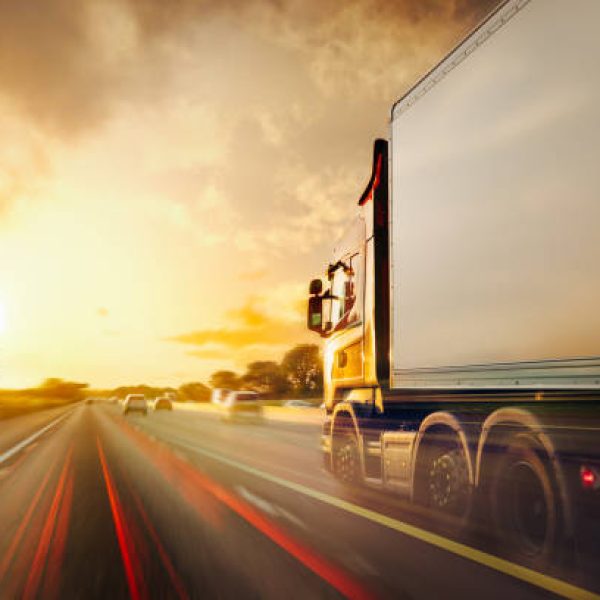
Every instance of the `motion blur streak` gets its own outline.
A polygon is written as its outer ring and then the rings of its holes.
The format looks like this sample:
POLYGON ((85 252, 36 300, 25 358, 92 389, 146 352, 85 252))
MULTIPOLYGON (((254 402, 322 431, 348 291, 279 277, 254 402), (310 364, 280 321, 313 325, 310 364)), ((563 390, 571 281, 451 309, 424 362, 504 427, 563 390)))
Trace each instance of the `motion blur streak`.
POLYGON ((132 497, 136 507, 149 534, 156 547, 162 563, 170 578, 178 597, 182 600, 187 600, 188 596, 171 560, 160 540, 143 506, 139 496, 133 490, 129 485, 129 491, 132 497))
POLYGON ((123 427, 133 439, 144 446, 144 452, 147 456, 151 456, 167 480, 172 480, 171 473, 184 470, 188 473, 188 479, 207 491, 222 503, 288 553, 310 570, 346 597, 355 600, 371 600, 375 596, 360 583, 343 570, 286 533, 283 529, 260 513, 246 502, 230 493, 216 482, 211 480, 199 471, 193 468, 177 456, 169 451, 157 452, 156 446, 140 434, 136 434, 130 427, 123 427))
POLYGON ((0 581, 3 579, 24 534, 26 529, 48 483, 50 475, 53 470, 54 464, 47 472, 45 476, 38 488, 27 510, 9 547, 6 552, 0 565, 0 581))
POLYGON ((173 462, 171 452, 165 447, 151 443, 149 439, 134 430, 121 420, 113 419, 120 428, 138 447, 142 446, 147 456, 151 451, 153 458, 153 462, 163 477, 184 499, 195 511, 200 518, 214 528, 221 528, 222 524, 221 511, 221 505, 217 503, 214 497, 206 492, 203 488, 194 483, 197 472, 183 461, 173 462))
POLYGON ((67 481, 66 488, 57 521, 53 542, 48 560, 47 569, 44 587, 44 597, 49 598, 59 598, 60 573, 63 566, 63 559, 67 539, 68 529, 72 505, 74 481, 72 469, 67 481))
POLYGON ((139 497, 129 485, 128 489, 133 498, 134 502, 147 530, 154 542, 162 563, 169 576, 174 589, 181 600, 187 600, 189 597, 165 549, 160 541, 159 537, 146 512, 139 497))
POLYGON ((214 495, 231 509, 311 570, 348 598, 359 600, 365 600, 373 598, 372 594, 365 590, 359 582, 353 580, 349 575, 302 544, 289 536, 279 527, 242 500, 230 494, 216 483, 206 480, 206 485, 214 495))
POLYGON ((108 470, 106 459, 99 438, 97 438, 97 446, 106 487, 114 522, 117 537, 121 553, 127 581, 132 600, 139 600, 142 598, 134 572, 132 560, 132 548, 131 539, 128 533, 123 511, 115 488, 108 470))
POLYGON ((67 453, 64 465, 58 482, 53 500, 46 518, 37 549, 25 587, 23 598, 27 600, 36 597, 40 580, 42 576, 54 530, 60 505, 63 495, 69 469, 71 465, 72 453, 72 446, 67 453))

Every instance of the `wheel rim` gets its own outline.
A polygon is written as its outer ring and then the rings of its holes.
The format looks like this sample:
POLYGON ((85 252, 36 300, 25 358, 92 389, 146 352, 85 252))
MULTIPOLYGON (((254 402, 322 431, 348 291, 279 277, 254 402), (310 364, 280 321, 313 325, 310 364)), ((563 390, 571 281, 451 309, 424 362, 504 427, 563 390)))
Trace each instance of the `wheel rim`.
POLYGON ((533 556, 541 553, 546 545, 549 528, 549 508, 543 484, 531 464, 525 461, 520 461, 513 464, 507 473, 505 483, 507 493, 505 497, 507 504, 508 525, 517 543, 525 553, 533 556))
POLYGON ((355 443, 351 440, 345 440, 340 446, 336 454, 336 474, 343 482, 353 482, 357 480, 358 466, 358 458, 355 443))
POLYGON ((458 449, 437 456, 431 463, 428 474, 428 493, 430 506, 438 510, 454 514, 464 510, 468 487, 468 475, 466 462, 463 453, 458 449))

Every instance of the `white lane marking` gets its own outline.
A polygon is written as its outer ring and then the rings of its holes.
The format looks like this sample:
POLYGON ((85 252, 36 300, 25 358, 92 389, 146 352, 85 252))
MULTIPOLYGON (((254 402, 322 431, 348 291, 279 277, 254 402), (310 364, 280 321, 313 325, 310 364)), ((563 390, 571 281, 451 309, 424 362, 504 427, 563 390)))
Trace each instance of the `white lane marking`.
POLYGON ((254 494, 245 488, 244 486, 239 485, 234 487, 239 495, 262 511, 273 516, 277 516, 279 512, 276 506, 275 506, 266 500, 254 494))
POLYGON ((567 582, 531 569, 439 535, 334 496, 279 477, 208 450, 180 441, 175 443, 185 447, 192 451, 233 467, 262 479, 337 508, 431 545, 514 578, 565 597, 581 600, 600 600, 600 595, 567 582))
POLYGON ((374 576, 379 575, 378 571, 366 560, 363 557, 356 553, 351 554, 347 554, 343 555, 341 559, 344 563, 347 568, 354 572, 360 573, 364 573, 370 576, 374 576))
MULTIPOLYGON (((307 531, 307 526, 298 517, 287 510, 276 504, 272 503, 252 492, 242 485, 236 485, 234 488, 240 496, 263 512, 268 514, 273 517, 283 517, 295 525, 307 531)), ((365 573, 369 575, 376 575, 377 571, 372 565, 357 553, 347 553, 341 558, 347 568, 354 572, 365 573)))
POLYGON ((305 530, 309 530, 308 526, 298 517, 292 513, 285 509, 281 507, 279 507, 280 512, 282 516, 295 525, 305 530))
POLYGON ((70 414, 70 410, 68 413, 62 415, 31 435, 0 455, 0 465, 5 462, 32 443, 55 425, 66 418, 70 414))
POLYGON ((295 525, 305 530, 308 530, 307 526, 300 518, 278 505, 270 502, 263 498, 249 491, 248 489, 241 485, 234 486, 234 488, 239 495, 262 511, 274 517, 283 517, 295 525))

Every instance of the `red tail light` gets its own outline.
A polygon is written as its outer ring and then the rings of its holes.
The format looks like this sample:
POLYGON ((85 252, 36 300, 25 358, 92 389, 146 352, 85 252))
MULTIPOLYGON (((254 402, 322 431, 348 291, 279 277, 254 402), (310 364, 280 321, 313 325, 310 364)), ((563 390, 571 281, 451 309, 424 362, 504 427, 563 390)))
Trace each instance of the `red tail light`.
POLYGON ((592 489, 598 487, 598 476, 596 472, 591 468, 587 466, 582 466, 580 470, 580 478, 582 486, 586 489, 592 489))

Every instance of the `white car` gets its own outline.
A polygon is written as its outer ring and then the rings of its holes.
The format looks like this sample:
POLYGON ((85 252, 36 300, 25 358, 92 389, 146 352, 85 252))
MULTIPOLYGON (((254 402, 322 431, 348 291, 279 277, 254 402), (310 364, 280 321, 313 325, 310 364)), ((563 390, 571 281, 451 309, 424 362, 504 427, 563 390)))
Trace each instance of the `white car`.
POLYGON ((156 398, 154 402, 153 407, 154 411, 161 410, 169 410, 169 411, 173 409, 171 397, 164 395, 166 396, 161 396, 156 398))
POLYGON ((224 403, 227 397, 231 392, 232 390, 227 389, 223 388, 214 388, 211 393, 211 404, 221 405, 224 403))
POLYGON ((148 410, 148 406, 146 398, 143 394, 128 394, 125 398, 123 405, 123 414, 125 415, 131 412, 140 412, 147 416, 148 410))
POLYGON ((240 391, 231 391, 224 400, 221 405, 221 419, 227 421, 259 421, 262 417, 262 407, 259 400, 260 400, 258 393, 251 391, 242 390, 240 391))

